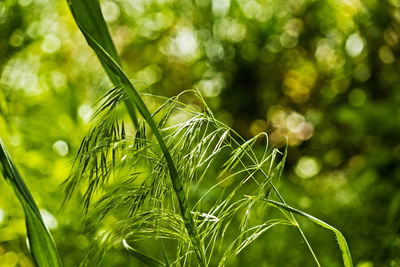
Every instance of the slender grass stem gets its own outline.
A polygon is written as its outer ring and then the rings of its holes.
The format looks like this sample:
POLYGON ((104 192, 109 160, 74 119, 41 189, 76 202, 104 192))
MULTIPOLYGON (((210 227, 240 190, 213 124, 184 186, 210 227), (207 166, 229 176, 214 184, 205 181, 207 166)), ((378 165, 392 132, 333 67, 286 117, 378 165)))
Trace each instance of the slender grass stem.
MULTIPOLYGON (((295 217, 292 212, 289 211, 291 218, 299 231, 302 238, 306 244, 314 260, 318 266, 321 266, 317 257, 310 244, 310 243, 302 230, 300 225, 295 217)), ((281 195, 277 189, 274 185, 270 179, 269 183, 272 188, 282 203, 286 204, 283 197, 281 195)), ((260 171, 266 180, 270 178, 268 176, 262 168, 259 168, 260 171)), ((254 164, 258 164, 257 163, 248 153, 246 149, 243 149, 244 153, 246 153, 254 164)), ((231 131, 236 135, 244 142, 246 141, 238 134, 238 133, 233 130, 231 131)), ((234 142, 240 147, 242 147, 240 143, 233 139, 234 142)), ((286 156, 285 156, 283 160, 283 164, 284 164, 286 156)), ((227 127, 226 125, 223 126, 227 127)))
MULTIPOLYGON (((81 5, 89 5, 97 10, 98 10, 97 18, 102 20, 102 17, 98 1, 92 0, 87 2, 84 0, 72 0, 68 2, 76 22, 78 26, 84 35, 88 43, 99 57, 106 71, 113 73, 112 77, 118 77, 128 95, 128 99, 133 104, 128 104, 127 107, 136 107, 148 124, 156 138, 159 145, 163 153, 168 166, 171 180, 179 205, 180 210, 184 223, 198 259, 200 266, 206 266, 206 259, 203 245, 198 235, 196 225, 190 212, 189 204, 186 197, 186 193, 170 153, 148 109, 137 91, 123 71, 117 59, 118 57, 110 55, 96 39, 86 29, 82 22, 82 18, 84 18, 83 22, 92 21, 92 16, 87 16, 93 13, 89 11, 78 9, 74 6, 75 2, 81 5)), ((134 111, 129 112, 133 122, 135 119, 133 115, 134 111)))

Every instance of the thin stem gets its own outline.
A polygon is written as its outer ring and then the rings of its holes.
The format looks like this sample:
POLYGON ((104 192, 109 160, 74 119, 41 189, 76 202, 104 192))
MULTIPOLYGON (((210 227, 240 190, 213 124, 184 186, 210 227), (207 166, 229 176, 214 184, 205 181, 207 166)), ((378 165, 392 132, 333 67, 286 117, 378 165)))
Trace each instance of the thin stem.
POLYGON ((206 265, 206 259, 203 245, 198 234, 196 225, 190 212, 189 204, 180 178, 170 153, 149 111, 139 94, 117 62, 104 50, 102 46, 97 43, 85 30, 76 20, 78 26, 86 37, 89 44, 99 56, 104 59, 104 63, 120 78, 121 82, 131 102, 132 100, 139 111, 150 127, 157 140, 166 160, 170 174, 171 181, 178 200, 180 210, 184 223, 198 259, 200 266, 205 267, 206 265))
MULTIPOLYGON (((290 210, 289 213, 292 219, 296 225, 296 227, 299 231, 310 252, 312 255, 316 263, 319 267, 321 266, 309 242, 301 228, 300 225, 294 215, 290 210)), ((282 203, 286 205, 286 203, 281 195, 274 185, 270 179, 269 183, 276 194, 281 201, 282 203)), ((257 163, 249 154, 246 149, 243 149, 244 153, 246 153, 249 157, 253 164, 257 164, 257 163)), ((269 179, 267 174, 266 174, 262 168, 259 168, 263 176, 267 179, 269 179)), ((238 136, 243 141, 245 141, 240 135, 233 130, 231 131, 238 136)), ((234 142, 240 147, 242 147, 239 142, 238 142, 233 138, 232 137, 233 142, 234 142)), ((222 124, 223 126, 227 127, 226 125, 220 122, 217 122, 222 124)))

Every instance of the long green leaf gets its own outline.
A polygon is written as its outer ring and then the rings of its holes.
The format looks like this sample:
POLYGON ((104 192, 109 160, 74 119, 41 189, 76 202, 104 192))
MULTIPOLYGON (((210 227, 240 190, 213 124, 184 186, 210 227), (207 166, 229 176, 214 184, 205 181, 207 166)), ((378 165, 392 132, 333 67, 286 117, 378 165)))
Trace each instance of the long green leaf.
POLYGON ((334 232, 337 238, 340 249, 342 253, 342 257, 344 264, 345 267, 352 267, 353 265, 351 256, 350 251, 345 238, 344 237, 341 232, 332 226, 308 214, 291 207, 285 204, 275 201, 268 199, 267 201, 269 205, 271 205, 280 209, 284 209, 285 210, 304 217, 321 226, 334 232))
MULTIPOLYGON (((74 18, 78 22, 80 26, 84 28, 87 33, 102 46, 105 51, 120 65, 121 63, 116 49, 111 37, 107 26, 101 11, 100 6, 98 0, 93 0, 77 1, 71 0, 73 1, 67 1, 74 18)), ((114 72, 113 73, 105 63, 101 55, 97 54, 110 79, 115 85, 119 85, 119 77, 114 72)), ((90 46, 92 47, 91 41, 92 40, 85 35, 85 37, 90 46)))
POLYGON ((44 266, 54 267, 61 266, 61 262, 55 245, 50 234, 45 225, 33 198, 25 184, 13 161, 0 138, 0 160, 2 172, 5 179, 12 187, 22 206, 25 214, 27 231, 31 254, 36 265, 40 267, 44 266))
MULTIPOLYGON (((115 46, 113 42, 107 26, 101 11, 100 5, 98 0, 85 0, 83 1, 67 0, 69 6, 72 14, 78 25, 84 29, 88 33, 84 35, 90 47, 94 48, 93 40, 100 44, 101 46, 117 64, 121 67, 121 61, 115 46), (92 38, 87 38, 89 34, 92 38)), ((103 55, 96 53, 108 76, 114 85, 114 86, 118 86, 120 82, 119 76, 109 68, 103 55)), ((124 100, 129 114, 136 128, 138 128, 139 125, 134 106, 129 100, 124 100)))
POLYGON ((118 77, 128 95, 128 101, 132 101, 126 106, 136 107, 140 113, 149 125, 158 142, 163 153, 169 169, 172 184, 178 200, 182 217, 201 266, 206 266, 206 260, 203 246, 198 235, 196 226, 191 214, 189 206, 184 189, 176 168, 169 151, 150 113, 142 99, 122 69, 118 59, 111 53, 107 50, 107 43, 104 48, 103 41, 104 35, 98 36, 92 34, 95 22, 87 22, 96 19, 101 20, 101 27, 107 27, 102 16, 98 0, 70 0, 68 2, 73 15, 78 26, 84 35, 88 43, 100 59, 108 74, 111 72, 112 77, 118 77))

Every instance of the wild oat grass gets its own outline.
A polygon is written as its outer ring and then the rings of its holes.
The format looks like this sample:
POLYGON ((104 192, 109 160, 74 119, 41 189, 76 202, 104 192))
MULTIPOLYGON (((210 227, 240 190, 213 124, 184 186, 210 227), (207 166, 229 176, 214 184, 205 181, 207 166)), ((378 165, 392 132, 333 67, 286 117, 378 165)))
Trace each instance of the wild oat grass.
MULTIPOLYGON (((346 266, 351 266, 347 245, 342 235, 333 227, 307 214, 287 206, 273 183, 281 178, 287 153, 268 146, 267 134, 262 133, 249 140, 245 141, 233 130, 216 120, 199 93, 193 90, 186 91, 174 98, 164 100, 151 115, 164 139, 182 182, 182 191, 189 203, 194 203, 189 214, 195 225, 201 245, 197 249, 190 236, 181 213, 175 190, 171 183, 169 170, 163 154, 153 135, 146 130, 146 124, 142 123, 139 129, 128 132, 123 121, 124 108, 121 106, 127 96, 121 87, 113 89, 107 94, 95 115, 91 129, 84 139, 78 153, 73 172, 67 183, 68 196, 81 182, 85 185, 84 210, 89 213, 88 222, 97 224, 110 214, 118 219, 114 228, 108 230, 107 242, 114 242, 120 240, 129 251, 140 260, 153 265, 161 261, 135 249, 135 245, 145 238, 159 244, 163 240, 173 240, 177 248, 177 255, 169 256, 171 265, 182 266, 200 261, 197 250, 203 249, 202 254, 206 257, 205 265, 223 266, 259 237, 266 231, 278 225, 295 226, 300 232, 317 264, 318 260, 293 214, 305 217, 335 232, 346 261, 346 266), (179 101, 183 94, 193 94, 203 105, 203 110, 197 110, 179 101), (267 213, 265 202, 283 212, 283 218, 265 218, 267 213), (174 124, 168 124, 172 117, 190 117, 174 124), (263 151, 255 151, 254 146, 260 147, 260 140, 264 140, 265 146, 263 151), (236 233, 236 238, 232 239, 232 233, 236 233)), ((165 98, 146 95, 154 100, 165 98)))
MULTIPOLYGON (((91 129, 84 138, 77 154, 71 175, 65 183, 67 201, 75 191, 83 190, 83 208, 86 215, 87 229, 97 229, 103 220, 112 217, 115 222, 98 240, 82 261, 83 266, 98 265, 103 255, 116 242, 121 243, 131 255, 149 266, 225 266, 234 257, 246 249, 265 232, 279 225, 293 226, 297 228, 316 263, 320 267, 319 261, 296 218, 302 216, 334 232, 338 239, 345 266, 352 266, 351 256, 345 239, 338 230, 316 218, 287 205, 274 183, 282 177, 287 151, 268 146, 268 135, 261 133, 249 140, 245 140, 233 130, 216 119, 197 90, 189 90, 171 99, 150 95, 140 95, 122 69, 119 58, 104 20, 97 0, 69 0, 69 5, 75 20, 87 41, 99 58, 115 87, 106 94, 93 118, 91 129), (198 102, 197 108, 180 99, 188 94, 198 102), (154 248, 148 254, 140 250, 141 241, 154 248), (283 216, 273 218, 268 211, 271 207, 279 210, 283 216), (150 99, 158 105, 154 110, 149 110, 144 99, 150 99), (157 258, 158 251, 162 251, 162 258, 157 258), (126 121, 128 116, 132 123, 126 121)), ((2 143, 0 157, 4 176, 13 187, 25 211, 31 251, 37 266, 57 266, 61 263, 54 245, 35 204, 5 149, 2 143)))

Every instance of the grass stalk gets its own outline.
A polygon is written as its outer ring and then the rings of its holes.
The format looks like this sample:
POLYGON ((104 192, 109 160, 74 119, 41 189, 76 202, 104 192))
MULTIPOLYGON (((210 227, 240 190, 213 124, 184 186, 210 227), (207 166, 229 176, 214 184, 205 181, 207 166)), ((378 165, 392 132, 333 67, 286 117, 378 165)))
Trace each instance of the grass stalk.
MULTIPOLYGON (((136 107, 151 129, 161 149, 168 167, 172 184, 178 201, 181 214, 186 228, 197 256, 200 266, 206 266, 206 259, 203 245, 198 235, 196 225, 190 212, 189 204, 187 200, 185 191, 170 153, 150 113, 141 97, 122 69, 118 61, 118 56, 113 56, 103 47, 102 38, 96 38, 91 34, 90 30, 94 24, 101 22, 101 27, 107 28, 100 10, 99 2, 96 0, 70 0, 68 3, 76 22, 86 39, 89 45, 99 57, 106 71, 115 81, 119 80, 126 91, 130 102, 127 106, 130 116, 134 122, 136 118, 132 117, 135 112, 129 109, 136 107), (86 28, 89 24, 89 29, 86 28)), ((104 33, 110 35, 107 29, 104 33)))

